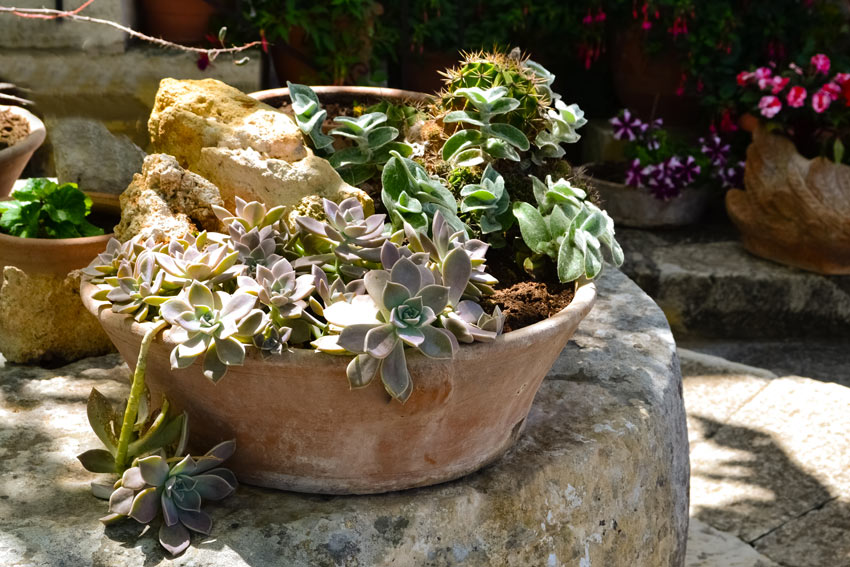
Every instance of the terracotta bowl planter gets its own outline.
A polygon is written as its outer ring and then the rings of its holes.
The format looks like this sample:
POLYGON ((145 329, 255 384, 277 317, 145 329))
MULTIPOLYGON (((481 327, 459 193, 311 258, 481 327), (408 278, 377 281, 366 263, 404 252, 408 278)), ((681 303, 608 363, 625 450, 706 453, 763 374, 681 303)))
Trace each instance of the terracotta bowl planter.
MULTIPOLYGON (((58 239, 36 238, 24 238, 0 234, 0 280, 2 280, 2 269, 8 265, 17 267, 28 274, 50 274, 63 277, 73 270, 87 266, 105 247, 112 235, 111 231, 105 235, 76 238, 58 239)), ((120 207, 117 195, 101 193, 86 193, 93 199, 92 216, 114 217, 116 221, 120 218, 120 207)))
POLYGON ((726 195, 726 206, 729 216, 739 230, 744 247, 754 255, 790 266, 828 275, 850 275, 850 168, 822 157, 809 160, 798 153, 793 143, 787 138, 757 128, 753 133, 753 141, 748 148, 744 181, 746 190, 732 189, 726 195))
MULTIPOLYGON (((433 101, 433 97, 425 93, 391 88, 346 86, 311 86, 323 104, 350 104, 356 101, 360 103, 366 102, 373 103, 384 99, 396 102, 410 102, 425 103, 433 101)), ((288 88, 279 88, 253 92, 250 96, 273 107, 278 108, 291 102, 288 88)))
POLYGON ((599 194, 603 207, 617 224, 621 226, 640 228, 659 228, 684 226, 696 223, 702 217, 708 205, 710 191, 704 187, 690 187, 685 189, 676 197, 667 201, 656 198, 647 188, 638 188, 608 181, 594 177, 592 183, 599 194))
MULTIPOLYGON (((172 403, 190 413, 191 442, 201 448, 235 437, 238 449, 229 464, 242 482, 293 491, 333 494, 365 494, 405 489, 448 481, 478 470, 504 453, 518 439, 540 383, 596 299, 595 285, 589 282, 578 287, 574 300, 563 310, 547 320, 501 336, 495 342, 462 345, 454 360, 435 360, 413 353, 407 358, 416 389, 405 405, 392 401, 378 383, 352 392, 344 372, 349 359, 298 348, 276 357, 249 356, 243 367, 232 367, 217 385, 204 378, 200 361, 186 370, 171 371, 169 358, 173 344, 166 333, 152 344, 148 358, 147 383, 156 401, 164 393, 172 403)), ((99 320, 124 359, 135 364, 144 327, 91 298, 95 286, 85 283, 80 291, 85 305, 99 320)))
POLYGON ((12 146, 0 150, 0 198, 5 197, 10 193, 15 182, 19 177, 35 151, 45 141, 46 133, 43 122, 31 112, 16 106, 0 106, 0 111, 9 111, 14 114, 24 117, 28 122, 30 131, 29 135, 12 146))

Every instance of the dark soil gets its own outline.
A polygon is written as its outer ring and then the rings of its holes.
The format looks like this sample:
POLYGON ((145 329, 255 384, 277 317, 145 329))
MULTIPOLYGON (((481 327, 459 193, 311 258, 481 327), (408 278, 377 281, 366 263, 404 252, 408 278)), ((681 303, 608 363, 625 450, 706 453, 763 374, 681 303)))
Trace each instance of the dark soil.
POLYGON ((603 162, 587 166, 587 174, 592 177, 615 183, 623 184, 625 178, 628 165, 626 162, 603 162))
POLYGON ((0 111, 0 150, 10 147, 14 145, 28 136, 30 132, 29 123, 24 117, 16 115, 9 111, 0 111))
POLYGON ((493 295, 482 299, 481 304, 485 311, 491 312, 497 304, 505 315, 504 332, 520 329, 550 317, 566 307, 573 299, 575 287, 573 283, 561 283, 552 269, 540 279, 533 280, 507 256, 505 250, 495 251, 491 249, 488 254, 488 271, 500 281, 493 295))

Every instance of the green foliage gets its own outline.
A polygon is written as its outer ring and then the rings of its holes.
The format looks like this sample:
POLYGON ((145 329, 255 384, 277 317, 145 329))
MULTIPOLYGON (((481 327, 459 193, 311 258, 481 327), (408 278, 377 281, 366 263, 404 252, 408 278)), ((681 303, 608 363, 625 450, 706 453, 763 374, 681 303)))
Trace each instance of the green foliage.
POLYGON ((391 158, 391 151, 406 157, 412 154, 412 147, 405 143, 395 141, 399 134, 399 129, 385 125, 388 116, 380 112, 372 112, 358 117, 338 116, 334 122, 340 126, 330 131, 332 135, 344 137, 354 144, 337 152, 329 158, 331 164, 349 184, 357 185, 371 178, 391 158))
POLYGON ((387 125, 395 128, 402 133, 406 133, 409 128, 424 118, 425 114, 415 106, 404 104, 394 104, 390 101, 384 100, 365 109, 367 113, 379 112, 387 115, 387 125))
POLYGON ((497 232, 503 232, 509 229, 513 223, 514 218, 510 209, 510 200, 503 178, 489 163, 479 184, 472 184, 464 186, 460 193, 462 200, 460 206, 461 212, 471 212, 483 235, 497 232))
POLYGON ((159 543, 174 556, 184 551, 190 544, 190 530, 205 535, 210 535, 213 520, 201 509, 204 500, 213 501, 224 499, 234 492, 238 483, 234 474, 220 465, 232 455, 235 449, 235 442, 231 440, 215 446, 203 456, 195 457, 187 455, 181 459, 166 459, 161 453, 138 459, 134 466, 125 471, 109 498, 109 514, 100 520, 106 525, 125 518, 130 518, 144 525, 151 524, 161 513, 162 519, 159 530, 159 543))
POLYGON ((394 229, 401 229, 405 221, 418 231, 426 231, 438 210, 455 230, 462 230, 466 228, 457 216, 457 203, 453 195, 439 180, 429 176, 423 166, 395 152, 391 152, 393 156, 384 167, 382 175, 382 201, 390 215, 390 220, 394 229))
POLYGON ((99 235, 104 234, 103 230, 87 221, 86 218, 91 211, 92 201, 73 183, 66 183, 59 185, 45 178, 32 178, 21 188, 11 193, 12 200, 0 202, 0 231, 15 236, 27 238, 74 238, 99 235))
POLYGON ((328 112, 322 108, 315 92, 308 86, 293 83, 286 81, 292 103, 292 107, 296 123, 303 134, 308 137, 314 150, 318 151, 322 155, 328 155, 333 153, 333 138, 322 132, 322 126, 328 112))
MULTIPOLYGON (((554 182, 548 176, 545 184, 531 175, 537 206, 521 201, 513 203, 513 212, 517 219, 523 240, 532 252, 539 256, 547 256, 557 263, 557 273, 561 282, 568 282, 584 277, 592 280, 603 270, 603 250, 607 251, 613 263, 619 266, 623 261, 622 250, 614 237, 614 225, 610 217, 587 199, 587 192, 571 186, 564 178, 554 182)), ((528 263, 533 264, 536 258, 530 258, 528 263)))
POLYGON ((528 139, 521 130, 510 124, 502 122, 493 122, 493 118, 508 114, 519 106, 519 101, 508 96, 508 90, 501 85, 484 90, 477 87, 457 89, 456 94, 465 97, 476 111, 457 110, 448 113, 442 120, 446 123, 465 123, 478 128, 477 130, 466 129, 456 132, 445 143, 442 150, 442 157, 456 167, 461 166, 471 166, 499 159, 519 161, 520 157, 517 151, 527 151, 530 146, 528 139))

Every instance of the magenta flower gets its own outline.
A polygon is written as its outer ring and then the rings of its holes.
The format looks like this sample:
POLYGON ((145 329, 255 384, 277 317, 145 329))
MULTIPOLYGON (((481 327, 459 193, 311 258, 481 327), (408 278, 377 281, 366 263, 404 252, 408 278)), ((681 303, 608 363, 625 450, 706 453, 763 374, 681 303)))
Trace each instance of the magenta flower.
POLYGON ((701 168, 694 157, 689 155, 681 165, 679 173, 680 178, 685 186, 691 185, 701 173, 701 168))
POLYGON ((801 86, 794 86, 788 91, 786 98, 787 102, 790 107, 799 108, 803 106, 807 95, 807 92, 805 88, 801 86))
POLYGON ((706 138, 699 138, 699 141, 702 145, 700 149, 703 154, 710 159, 712 165, 716 167, 722 166, 726 163, 730 149, 730 144, 724 143, 720 136, 713 135, 706 138))
POLYGON ((738 86, 745 86, 751 82, 755 77, 755 73, 745 71, 741 71, 736 78, 738 86))
POLYGON ((768 118, 773 118, 782 109, 782 104, 778 97, 771 95, 762 97, 758 105, 762 115, 768 118))
POLYGON ((754 75, 755 80, 767 79, 771 78, 773 73, 772 69, 768 67, 761 67, 755 70, 754 75))
POLYGON ((842 88, 838 84, 832 83, 825 83, 821 88, 821 90, 827 93, 833 101, 837 100, 841 97, 842 93, 842 88))
POLYGON ((625 184, 634 187, 643 187, 645 179, 642 166, 639 159, 635 158, 631 163, 626 173, 625 180, 625 184))
POLYGON ((719 179, 721 180, 723 188, 736 187, 742 187, 745 168, 745 162, 740 161, 736 164, 734 164, 720 168, 716 172, 719 179))
POLYGON ((619 115, 611 119, 610 122, 614 129, 614 138, 618 140, 623 140, 634 141, 639 133, 646 131, 646 126, 626 108, 619 115))
POLYGON ((651 193, 658 199, 667 200, 677 196, 681 192, 681 188, 677 182, 677 175, 674 167, 670 167, 670 160, 651 166, 647 166, 643 171, 647 178, 647 185, 651 193))
POLYGON ((825 75, 828 73, 831 65, 830 59, 826 55, 822 54, 815 54, 811 59, 811 63, 814 67, 816 71, 825 75))
POLYGON ((832 102, 831 96, 825 91, 821 89, 812 96, 812 107, 816 113, 823 113, 829 107, 832 102))
POLYGON ((838 84, 842 85, 847 82, 850 81, 850 73, 837 73, 834 78, 833 81, 838 84))
POLYGON ((772 94, 778 94, 786 87, 790 80, 791 79, 779 76, 774 76, 771 82, 772 86, 772 94))

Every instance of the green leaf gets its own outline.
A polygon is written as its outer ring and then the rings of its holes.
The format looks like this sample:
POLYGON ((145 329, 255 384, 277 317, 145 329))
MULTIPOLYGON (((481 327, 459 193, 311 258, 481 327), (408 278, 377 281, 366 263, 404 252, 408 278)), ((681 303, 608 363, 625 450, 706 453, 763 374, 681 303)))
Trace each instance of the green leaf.
POLYGON ((513 209, 513 213, 519 224, 521 234, 526 245, 533 251, 539 253, 546 253, 548 243, 553 239, 549 230, 543 217, 537 209, 528 203, 522 201, 514 202, 513 209))
POLYGON ((833 154, 834 162, 838 164, 842 162, 845 151, 845 147, 843 143, 840 138, 836 137, 833 146, 833 154))
POLYGON ((180 436, 184 426, 184 422, 186 418, 185 414, 182 414, 172 419, 165 418, 149 430, 138 440, 129 444, 128 451, 128 455, 135 456, 141 456, 171 445, 177 441, 180 436))
POLYGON ((572 244, 568 238, 564 238, 562 242, 558 253, 557 270, 559 280, 564 283, 576 280, 585 273, 585 260, 584 256, 580 250, 572 244))
POLYGON ((109 401, 97 390, 93 388, 88 399, 87 406, 87 415, 91 428, 110 453, 114 455, 117 449, 118 440, 114 433, 113 422, 119 418, 113 409, 109 401))
POLYGON ((474 130, 461 130, 450 137, 445 143, 442 149, 442 158, 447 161, 452 161, 452 156, 461 151, 481 142, 482 138, 481 132, 474 130))
POLYGON ((101 449, 93 449, 76 456, 86 470, 95 473, 115 473, 115 464, 113 455, 108 451, 101 449))

